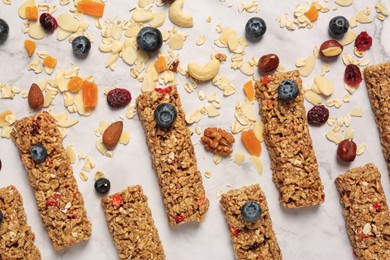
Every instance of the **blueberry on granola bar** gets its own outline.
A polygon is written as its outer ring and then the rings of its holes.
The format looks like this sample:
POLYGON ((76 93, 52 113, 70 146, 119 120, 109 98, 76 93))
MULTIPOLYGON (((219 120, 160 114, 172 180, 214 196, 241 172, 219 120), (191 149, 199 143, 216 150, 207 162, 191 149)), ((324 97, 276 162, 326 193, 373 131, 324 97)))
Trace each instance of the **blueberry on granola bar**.
POLYGON ((33 161, 38 164, 44 162, 47 156, 47 151, 45 147, 41 144, 37 145, 34 145, 31 149, 31 156, 33 161))
POLYGON ((260 206, 257 202, 251 201, 250 202, 246 202, 241 208, 241 214, 244 221, 251 222, 255 222, 260 218, 262 211, 260 206))
POLYGON ((166 128, 171 126, 175 120, 177 116, 177 111, 175 107, 171 104, 167 103, 163 103, 159 105, 155 108, 154 114, 154 118, 158 126, 163 127, 161 128, 166 128))
POLYGON ((1 210, 0 211, 0 225, 2 222, 3 218, 3 214, 1 210))
POLYGON ((293 100, 298 96, 299 92, 299 88, 297 83, 293 80, 287 79, 289 80, 285 80, 279 85, 278 90, 278 95, 280 100, 288 102, 293 100))

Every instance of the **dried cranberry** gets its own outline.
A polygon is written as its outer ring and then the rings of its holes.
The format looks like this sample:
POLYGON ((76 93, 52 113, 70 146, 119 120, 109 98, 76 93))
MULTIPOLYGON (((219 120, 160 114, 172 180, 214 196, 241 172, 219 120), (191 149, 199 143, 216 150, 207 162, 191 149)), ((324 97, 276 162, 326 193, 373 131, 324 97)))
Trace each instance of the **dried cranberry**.
POLYGON ((238 236, 239 232, 239 229, 233 228, 235 227, 230 227, 230 229, 231 233, 235 236, 238 236))
POLYGON ((351 64, 350 64, 346 66, 344 76, 344 82, 349 85, 353 87, 357 87, 360 83, 362 80, 362 75, 360 70, 358 66, 351 64))
POLYGON ((107 101, 108 105, 112 108, 120 108, 124 107, 130 103, 132 98, 131 95, 130 91, 129 91, 126 89, 121 88, 117 88, 108 92, 107 97, 107 101))
POLYGON ((373 204, 373 208, 374 207, 376 211, 381 211, 382 207, 381 209, 381 204, 378 202, 374 202, 373 204))
POLYGON ((328 120, 329 116, 329 110, 323 105, 317 105, 310 109, 307 114, 308 123, 311 125, 316 126, 320 126, 324 124, 328 120))
POLYGON ((47 13, 42 13, 39 20, 42 26, 45 30, 49 32, 53 32, 58 26, 58 24, 56 20, 51 14, 47 13))
POLYGON ((112 203, 114 206, 119 207, 121 204, 123 200, 123 197, 119 194, 114 194, 112 199, 112 203))
POLYGON ((180 215, 176 215, 174 218, 176 223, 178 224, 184 221, 185 219, 185 217, 180 215))
POLYGON ((364 51, 368 49, 372 46, 372 37, 367 34, 367 32, 363 31, 357 37, 355 41, 355 47, 356 47, 358 51, 364 51))
POLYGON ((59 202, 58 204, 58 200, 51 198, 47 200, 46 205, 47 207, 52 206, 58 206, 59 202))
POLYGON ((39 134, 39 129, 40 129, 39 125, 35 120, 32 124, 32 128, 31 132, 30 132, 32 136, 35 136, 39 134))

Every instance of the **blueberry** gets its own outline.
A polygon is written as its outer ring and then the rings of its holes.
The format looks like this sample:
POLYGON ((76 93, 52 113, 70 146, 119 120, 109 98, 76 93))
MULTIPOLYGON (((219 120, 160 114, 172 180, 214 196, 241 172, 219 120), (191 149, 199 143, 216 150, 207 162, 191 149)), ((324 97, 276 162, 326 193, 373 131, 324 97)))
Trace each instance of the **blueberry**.
POLYGON ((40 22, 42 26, 45 30, 45 31, 49 32, 53 32, 58 26, 57 20, 50 14, 48 13, 42 13, 39 19, 40 22))
POLYGON ((337 38, 340 38, 348 31, 349 27, 349 23, 347 19, 345 17, 341 16, 337 16, 333 18, 332 18, 329 23, 329 33, 333 36, 337 38))
POLYGON ((259 40, 265 34, 267 27, 265 22, 262 18, 258 17, 254 17, 250 19, 249 19, 246 24, 245 29, 247 37, 252 40, 259 40))
POLYGON ((177 111, 175 107, 171 104, 167 103, 163 103, 159 105, 158 105, 154 112, 154 118, 158 126, 163 127, 161 128, 166 128, 172 125, 175 120, 177 116, 177 111))
POLYGON ((87 37, 83 36, 77 36, 72 42, 72 46, 73 52, 76 56, 81 57, 86 57, 88 54, 91 48, 91 43, 89 39, 87 37))
POLYGON ((0 43, 2 43, 7 39, 9 32, 9 27, 6 21, 2 19, 0 19, 0 43))
POLYGON ((38 164, 44 162, 47 156, 47 151, 45 147, 41 144, 37 145, 34 145, 31 149, 31 156, 34 162, 38 164))
POLYGON ((162 35, 160 31, 158 29, 150 27, 145 27, 141 29, 136 38, 139 48, 147 52, 151 53, 156 51, 160 49, 162 45, 163 40, 162 39, 162 35))
POLYGON ((95 181, 94 187, 97 192, 101 194, 104 194, 109 192, 111 185, 109 180, 105 178, 100 178, 95 181))
POLYGON ((246 202, 241 208, 241 214, 244 221, 251 222, 255 222, 260 218, 262 211, 260 206, 257 202, 251 201, 250 202, 246 202))
POLYGON ((285 80, 279 85, 278 90, 278 95, 280 100, 288 102, 293 100, 297 97, 299 93, 299 89, 298 85, 295 81, 291 80, 285 80))

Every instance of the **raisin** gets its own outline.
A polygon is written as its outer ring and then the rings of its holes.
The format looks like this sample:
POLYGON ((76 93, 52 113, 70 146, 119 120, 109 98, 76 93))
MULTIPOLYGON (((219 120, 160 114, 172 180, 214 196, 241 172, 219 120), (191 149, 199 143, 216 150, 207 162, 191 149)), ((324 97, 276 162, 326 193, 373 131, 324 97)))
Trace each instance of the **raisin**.
POLYGON ((249 246, 248 250, 254 250, 260 247, 260 244, 256 242, 255 243, 249 246))
POLYGON ((48 13, 42 13, 39 20, 42 26, 45 30, 45 31, 49 32, 53 32, 58 26, 57 20, 50 14, 48 13))
POLYGON ((32 136, 35 136, 39 134, 39 129, 40 129, 39 125, 35 120, 32 124, 32 128, 31 132, 30 132, 32 136))
POLYGON ((310 109, 307 114, 308 123, 311 125, 316 126, 320 126, 324 124, 328 120, 329 116, 329 110, 323 105, 317 105, 310 109))
POLYGON ((107 101, 108 105, 112 108, 120 108, 124 107, 130 103, 132 98, 131 95, 130 91, 129 91, 126 89, 121 88, 117 88, 108 92, 107 97, 107 101))
POLYGON ((349 85, 353 87, 356 87, 361 83, 362 79, 362 75, 360 70, 358 66, 351 64, 350 64, 346 66, 344 76, 344 82, 349 85))
POLYGON ((356 47, 358 51, 364 51, 368 49, 372 46, 372 37, 367 34, 367 32, 363 31, 357 37, 355 41, 355 47, 356 47))

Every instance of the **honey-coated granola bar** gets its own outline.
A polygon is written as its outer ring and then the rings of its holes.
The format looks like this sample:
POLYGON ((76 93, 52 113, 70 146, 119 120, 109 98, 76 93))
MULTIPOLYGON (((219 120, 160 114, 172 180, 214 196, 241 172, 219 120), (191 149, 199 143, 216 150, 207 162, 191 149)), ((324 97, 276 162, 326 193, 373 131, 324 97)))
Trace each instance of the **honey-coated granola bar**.
POLYGON ((191 132, 186 125, 185 117, 179 95, 175 86, 162 89, 156 89, 152 91, 143 93, 137 97, 137 106, 138 114, 146 135, 146 142, 149 149, 153 166, 158 178, 162 196, 168 217, 168 221, 172 226, 192 221, 199 222, 203 221, 209 205, 209 201, 206 197, 201 174, 198 169, 193 145, 191 139, 191 132), (162 128, 157 125, 154 118, 154 111, 158 105, 164 103, 170 103, 177 109, 177 116, 172 126, 168 128, 162 128))
POLYGON ((318 168, 318 163, 314 151, 307 121, 302 92, 302 81, 297 70, 289 72, 266 76, 255 84, 256 95, 260 102, 260 114, 265 126, 264 133, 264 140, 271 158, 271 168, 273 176, 273 180, 280 192, 280 196, 279 200, 282 205, 288 208, 295 208, 313 205, 318 205, 324 201, 324 194, 323 187, 318 168), (294 80, 297 84, 299 88, 299 94, 294 100, 287 102, 279 100, 278 95, 278 86, 285 80, 294 80))
POLYGON ((237 259, 247 260, 252 259, 270 259, 277 260, 282 259, 282 254, 278 244, 277 239, 272 227, 272 221, 270 217, 265 195, 258 184, 249 186, 245 186, 239 189, 232 190, 227 193, 222 195, 220 202, 223 211, 228 224, 235 253, 237 259), (247 201, 254 201, 259 204, 262 212, 260 217, 255 223, 244 221, 241 212, 241 208, 247 201))
POLYGON ((363 73, 364 77, 367 87, 368 93, 372 108, 375 114, 375 120, 379 130, 380 137, 380 141, 382 145, 384 155, 387 165, 389 175, 390 173, 390 62, 382 64, 370 66, 365 68, 363 73))
POLYGON ((381 183, 381 175, 374 164, 369 163, 361 167, 356 167, 350 170, 336 178, 335 183, 340 194, 340 202, 344 205, 343 213, 346 223, 347 232, 352 245, 354 254, 358 259, 367 260, 381 259, 386 260, 390 259, 390 215, 384 192, 381 183))
POLYGON ((27 223, 26 216, 23 206, 23 202, 20 192, 13 186, 9 186, 0 189, 0 209, 3 216, 0 222, 0 260, 6 260, 10 259, 17 260, 21 259, 34 260, 41 260, 41 255, 39 249, 34 245, 35 235, 27 223))
POLYGON ((131 186, 124 190, 113 195, 102 198, 102 206, 104 210, 109 229, 118 252, 120 259, 145 259, 156 260, 165 259, 164 251, 156 228, 153 221, 152 214, 147 202, 148 198, 144 194, 141 186, 131 186))
POLYGON ((35 197, 42 221, 45 226, 53 246, 56 251, 60 251, 76 243, 83 241, 88 240, 91 234, 91 224, 88 219, 82 195, 79 191, 70 161, 62 144, 62 137, 56 125, 53 117, 47 112, 42 112, 32 116, 26 117, 15 122, 14 128, 12 134, 12 138, 19 151, 19 155, 29 176, 30 183, 34 191, 35 197), (31 154, 31 150, 34 145, 43 145, 47 151, 47 157, 43 162, 39 163, 34 161, 31 154))

